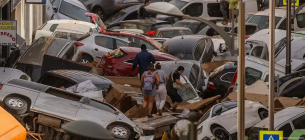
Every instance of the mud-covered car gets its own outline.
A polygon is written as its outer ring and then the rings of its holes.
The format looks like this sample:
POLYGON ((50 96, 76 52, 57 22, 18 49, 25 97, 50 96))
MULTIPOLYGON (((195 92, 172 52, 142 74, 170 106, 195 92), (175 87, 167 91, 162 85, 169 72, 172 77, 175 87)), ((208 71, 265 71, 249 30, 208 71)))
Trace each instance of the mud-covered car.
POLYGON ((31 79, 28 75, 17 69, 2 67, 0 67, 0 82, 4 80, 13 79, 21 79, 31 81, 31 79))
MULTIPOLYGON (((61 125, 68 122, 78 120, 87 120, 95 122, 106 128, 116 139, 132 139, 136 136, 141 136, 143 131, 121 112, 117 109, 109 104, 92 99, 56 88, 24 80, 16 79, 0 82, 0 102, 7 111, 14 115, 28 114, 26 118, 23 121, 28 124, 32 124, 31 128, 34 128, 34 132, 41 133, 42 127, 49 126, 46 128, 55 133, 48 134, 48 138, 52 137, 54 138, 63 135, 61 129, 61 125)), ((70 139, 65 136, 65 140, 70 139)))
MULTIPOLYGON (((197 139, 203 139, 207 137, 211 139, 230 140, 230 139, 234 140, 237 139, 237 112, 238 110, 237 105, 237 101, 232 101, 228 102, 225 102, 215 105, 200 118, 198 127, 197 128, 197 139)), ((247 130, 265 118, 268 117, 268 111, 266 107, 261 104, 257 102, 247 101, 245 101, 245 126, 246 130, 247 130)))

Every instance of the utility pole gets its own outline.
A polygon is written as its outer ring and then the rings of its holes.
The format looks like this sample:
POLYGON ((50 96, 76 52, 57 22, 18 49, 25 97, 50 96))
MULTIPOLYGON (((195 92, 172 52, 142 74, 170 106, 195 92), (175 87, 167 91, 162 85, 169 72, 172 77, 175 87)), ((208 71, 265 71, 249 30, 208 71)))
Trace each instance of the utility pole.
POLYGON ((286 75, 291 73, 291 0, 287 0, 287 8, 286 12, 287 16, 286 27, 286 60, 285 73, 286 75))
POLYGON ((269 129, 267 130, 274 130, 274 76, 275 78, 274 69, 274 61, 275 57, 274 53, 275 49, 274 50, 275 40, 275 0, 270 0, 269 17, 269 47, 268 45, 269 49, 269 114, 269 129))
POLYGON ((238 136, 238 140, 244 140, 245 138, 245 46, 244 48, 245 40, 245 3, 240 0, 239 3, 239 7, 238 26, 238 48, 239 52, 238 59, 238 85, 239 83, 238 90, 238 116, 237 120, 238 124, 238 132, 237 130, 238 136))

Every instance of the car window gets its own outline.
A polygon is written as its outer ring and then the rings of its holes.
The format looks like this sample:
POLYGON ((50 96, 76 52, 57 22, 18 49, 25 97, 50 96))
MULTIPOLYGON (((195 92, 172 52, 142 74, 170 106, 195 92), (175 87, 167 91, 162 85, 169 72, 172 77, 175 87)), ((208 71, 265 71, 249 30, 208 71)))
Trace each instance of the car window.
POLYGON ((89 20, 91 19, 84 14, 88 12, 88 11, 77 6, 67 2, 63 1, 62 0, 61 5, 59 11, 61 13, 67 16, 77 20, 86 21, 86 22, 91 21, 89 20))
POLYGON ((113 39, 109 37, 100 36, 96 36, 95 39, 95 43, 96 45, 110 49, 113 49, 113 39))
POLYGON ((124 20, 130 20, 137 19, 138 14, 136 10, 135 12, 130 13, 127 17, 126 16, 124 20))
POLYGON ((65 79, 63 78, 59 78, 59 77, 48 74, 39 82, 42 84, 58 88, 62 87, 62 86, 66 88, 70 87, 76 84, 76 83, 73 82, 65 79))
POLYGON ((200 124, 204 121, 209 118, 211 110, 210 108, 200 119, 198 122, 198 124, 200 124))
MULTIPOLYGON (((267 29, 269 26, 268 19, 269 21, 269 16, 265 15, 255 15, 247 22, 257 24, 259 29, 267 29)), ((275 17, 275 27, 281 19, 281 17, 275 17)))
POLYGON ((72 60, 72 59, 76 52, 76 47, 73 43, 72 45, 65 53, 62 58, 64 59, 71 60, 72 60))
POLYGON ((199 75, 199 67, 197 65, 193 65, 193 66, 190 72, 190 76, 189 79, 191 83, 193 86, 194 87, 195 87, 196 89, 199 75))
POLYGON ((225 82, 231 83, 235 74, 234 72, 228 72, 230 73, 226 73, 220 77, 221 80, 225 82))
POLYGON ((28 80, 29 80, 29 77, 25 75, 21 75, 19 79, 28 80))
POLYGON ((292 121, 293 124, 295 129, 304 129, 305 127, 305 116, 304 115, 292 121))
POLYGON ((68 92, 65 92, 65 91, 53 88, 50 88, 48 89, 44 92, 54 96, 70 100, 78 102, 82 99, 82 97, 75 94, 72 94, 68 92))
POLYGON ((55 38, 60 38, 67 39, 72 41, 77 39, 83 35, 84 34, 73 33, 69 32, 65 32, 55 31, 53 35, 55 38))
POLYGON ((261 57, 263 51, 263 47, 261 46, 257 46, 259 47, 255 47, 251 53, 251 55, 259 58, 261 57))
POLYGON ((121 29, 137 29, 137 24, 131 23, 123 23, 121 27, 121 29))
POLYGON ((200 60, 204 50, 205 46, 205 40, 201 40, 197 45, 197 46, 194 52, 194 56, 195 60, 199 61, 200 60))
POLYGON ((222 11, 221 13, 219 6, 220 8, 220 3, 208 3, 207 6, 208 9, 207 10, 208 15, 211 17, 222 17, 222 11))
POLYGON ((104 111, 111 112, 109 113, 114 113, 117 111, 111 107, 107 105, 91 99, 88 105, 104 111))
POLYGON ((174 5, 175 6, 180 9, 185 6, 188 2, 179 0, 171 0, 169 3, 174 5))
POLYGON ((269 82, 269 76, 268 74, 265 78, 264 82, 269 82))
POLYGON ((283 126, 279 129, 277 130, 283 131, 283 137, 284 137, 288 138, 291 134, 292 132, 292 128, 290 124, 291 123, 287 123, 287 124, 283 126))
POLYGON ((59 6, 60 0, 51 0, 52 7, 53 6, 54 6, 58 8, 59 6))
POLYGON ((245 14, 245 20, 246 22, 255 14, 245 14))
POLYGON ((152 50, 157 49, 148 42, 142 39, 135 37, 134 39, 134 43, 139 44, 140 47, 142 44, 145 44, 147 48, 148 49, 152 50))
POLYGON ((177 91, 178 93, 184 101, 187 101, 193 99, 197 97, 197 94, 195 90, 193 89, 191 84, 186 82, 187 80, 182 76, 181 75, 180 80, 181 82, 185 84, 185 85, 189 87, 189 90, 187 90, 183 87, 182 87, 177 91))
POLYGON ((275 55, 279 54, 279 53, 286 45, 286 38, 281 39, 279 42, 278 41, 275 45, 275 55))
POLYGON ((168 38, 172 38, 176 36, 187 35, 191 35, 192 34, 190 30, 171 30, 167 31, 158 32, 160 33, 158 37, 168 38))
POLYGON ((197 29, 199 25, 199 22, 184 22, 180 21, 182 22, 175 22, 177 23, 173 24, 173 27, 185 27, 189 28, 192 32, 192 33, 196 34, 194 33, 197 33, 197 29))
POLYGON ((281 23, 279 27, 277 28, 279 29, 286 30, 286 25, 287 19, 285 18, 281 23))
POLYGON ((235 101, 231 101, 233 102, 225 102, 221 104, 217 105, 213 108, 212 117, 216 116, 217 115, 216 112, 219 108, 223 108, 222 109, 221 113, 223 113, 227 111, 237 107, 237 102, 235 101))
POLYGON ((182 12, 187 15, 189 15, 193 17, 198 17, 202 15, 203 9, 203 4, 201 3, 193 3, 191 4, 184 9, 183 10, 182 12))
POLYGON ((54 32, 58 25, 59 24, 54 24, 50 27, 50 31, 53 32, 54 32))
POLYGON ((68 40, 58 39, 54 39, 52 43, 48 44, 48 46, 49 46, 46 54, 48 55, 55 56, 59 55, 59 52, 64 49, 63 48, 63 47, 67 47, 70 42, 66 41, 68 40))
POLYGON ((126 15, 126 13, 122 11, 121 11, 117 12, 117 13, 110 16, 105 22, 105 24, 109 24, 108 25, 110 24, 114 21, 121 18, 126 15))
POLYGON ((305 85, 305 79, 298 79, 294 81, 289 84, 283 89, 282 93, 281 94, 280 92, 281 96, 288 97, 294 97, 303 98, 305 94, 304 95, 305 85))
POLYGON ((248 67, 247 66, 245 70, 246 70, 245 80, 246 78, 246 85, 251 85, 261 78, 262 74, 262 72, 258 70, 248 67))
POLYGON ((116 39, 116 45, 121 47, 122 46, 128 46, 130 45, 126 42, 119 40, 116 39))
POLYGON ((305 13, 301 13, 303 14, 298 14, 296 17, 298 27, 300 28, 304 28, 305 26, 305 19, 304 19, 305 17, 305 13))
POLYGON ((201 23, 197 30, 198 33, 200 31, 207 26, 206 24, 202 23, 201 23))

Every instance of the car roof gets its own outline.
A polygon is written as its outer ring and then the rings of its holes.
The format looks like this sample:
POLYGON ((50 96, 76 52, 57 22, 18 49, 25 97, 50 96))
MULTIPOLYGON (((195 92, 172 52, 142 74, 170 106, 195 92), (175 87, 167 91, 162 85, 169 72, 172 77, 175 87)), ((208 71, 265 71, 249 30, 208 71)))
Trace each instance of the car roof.
MULTIPOLYGON (((231 25, 233 24, 229 23, 225 25, 224 25, 220 23, 215 24, 221 27, 227 27, 231 28, 233 26, 231 25)), ((246 21, 245 26, 254 26, 258 27, 258 25, 254 23, 247 23, 246 21)), ((238 23, 237 25, 235 22, 234 27, 238 27, 238 23)))
MULTIPOLYGON (((269 29, 264 29, 262 30, 261 30, 255 33, 249 37, 246 41, 249 40, 249 41, 251 40, 255 40, 262 41, 268 45, 269 40, 268 35, 269 37, 269 29)), ((275 30, 275 44, 279 41, 285 37, 286 37, 286 30, 276 29, 275 30)))
POLYGON ((189 28, 185 27, 161 27, 163 28, 159 28, 158 31, 163 31, 176 30, 191 30, 189 28))
POLYGON ((81 2, 78 0, 63 0, 66 2, 70 3, 79 7, 83 9, 87 10, 86 6, 81 2))
POLYGON ((189 78, 190 73, 191 69, 194 64, 198 66, 200 70, 201 68, 200 63, 198 61, 192 60, 178 60, 176 61, 162 61, 158 62, 161 64, 161 69, 165 71, 165 73, 169 75, 172 71, 176 70, 179 66, 183 66, 184 68, 184 70, 183 75, 184 75, 189 78))
POLYGON ((152 19, 138 19, 136 20, 126 20, 119 22, 122 23, 136 23, 144 25, 149 26, 156 24, 163 23, 170 23, 167 21, 158 20, 152 19))
MULTIPOLYGON (((266 67, 269 67, 269 61, 262 59, 252 56, 248 55, 247 57, 246 55, 246 63, 254 63, 262 65, 266 67)), ((283 73, 285 72, 285 67, 284 67, 280 65, 275 63, 275 67, 274 65, 276 71, 283 73)))
POLYGON ((208 38, 207 36, 197 35, 184 35, 182 36, 177 36, 170 39, 169 39, 162 44, 169 46, 167 47, 171 48, 174 47, 176 51, 177 50, 182 48, 184 49, 193 50, 195 46, 196 46, 198 42, 204 38, 208 38))
POLYGON ((52 24, 68 23, 71 23, 78 24, 92 26, 90 27, 95 28, 95 25, 92 23, 87 22, 83 21, 76 20, 62 19, 55 19, 47 21, 47 24, 51 23, 52 24))
MULTIPOLYGON (((152 55, 161 57, 172 60, 179 60, 178 58, 166 53, 161 52, 157 50, 146 50, 152 54, 152 55)), ((129 54, 133 53, 131 54, 136 54, 142 51, 141 50, 140 48, 132 47, 120 47, 120 49, 122 49, 125 53, 129 54)))
MULTIPOLYGON (((79 24, 67 23, 61 23, 63 24, 59 24, 55 30, 54 32, 58 31, 61 32, 68 32, 73 33, 84 34, 88 32, 89 32, 92 27, 84 25, 79 24)), ((94 26, 93 27, 94 29, 94 26)))
MULTIPOLYGON (((284 109, 280 111, 275 113, 274 116, 274 127, 277 127, 282 124, 294 117, 304 112, 305 112, 305 108, 303 107, 297 106, 299 107, 289 107, 284 109)), ((253 127, 268 128, 268 119, 266 118, 260 122, 253 127)))
MULTIPOLYGON (((292 57, 291 62, 291 69, 293 70, 300 66, 300 65, 304 65, 305 61, 305 60, 297 59, 293 59, 292 57)), ((282 66, 285 66, 286 64, 286 58, 284 58, 276 62, 278 64, 282 66)))
POLYGON ((94 84, 103 84, 107 83, 112 84, 114 83, 108 79, 98 75, 90 73, 84 71, 74 70, 53 70, 46 72, 47 73, 61 76, 74 81, 77 83, 80 83, 89 80, 94 84))

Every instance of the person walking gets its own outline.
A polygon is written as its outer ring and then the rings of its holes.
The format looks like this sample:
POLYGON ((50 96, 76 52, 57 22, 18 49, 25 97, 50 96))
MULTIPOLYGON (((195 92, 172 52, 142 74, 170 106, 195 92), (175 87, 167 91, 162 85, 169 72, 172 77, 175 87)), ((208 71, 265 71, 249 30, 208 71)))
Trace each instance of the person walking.
POLYGON ((146 108, 148 105, 148 116, 149 118, 153 117, 151 113, 152 111, 153 105, 155 98, 156 90, 160 89, 159 88, 160 82, 159 76, 157 72, 158 71, 154 71, 154 65, 151 63, 150 62, 147 66, 147 69, 149 70, 146 71, 141 75, 142 91, 144 97, 143 104, 143 108, 146 108))
MULTIPOLYGON (((228 21, 228 15, 227 10, 229 2, 226 0, 220 0, 220 9, 223 15, 224 22, 223 20, 222 24, 224 25, 227 25, 228 21)), ((217 0, 216 0, 217 2, 219 1, 217 0)))
POLYGON ((151 0, 145 0, 144 6, 143 4, 139 9, 137 13, 138 13, 138 19, 144 19, 151 16, 150 13, 145 10, 145 7, 151 3, 151 0))
POLYGON ((162 70, 161 69, 161 64, 159 63, 157 63, 155 67, 157 73, 159 77, 160 81, 159 89, 156 92, 155 99, 156 103, 156 107, 158 111, 158 116, 162 116, 162 110, 166 100, 167 91, 165 86, 167 81, 168 81, 169 78, 166 73, 162 70))
POLYGON ((166 84, 167 94, 171 99, 173 103, 172 108, 171 106, 170 110, 175 111, 177 107, 183 100, 179 94, 178 95, 178 90, 182 85, 187 90, 190 88, 184 84, 180 82, 180 76, 183 72, 184 71, 184 67, 183 66, 179 66, 178 68, 169 75, 169 79, 167 83, 166 84))
POLYGON ((134 60, 132 69, 132 73, 134 73, 135 68, 136 68, 138 64, 139 66, 139 70, 140 78, 141 80, 141 76, 146 70, 147 72, 147 66, 149 63, 153 63, 153 64, 155 63, 155 59, 153 55, 146 50, 146 46, 147 45, 143 44, 141 46, 141 52, 139 52, 136 56, 134 60))

